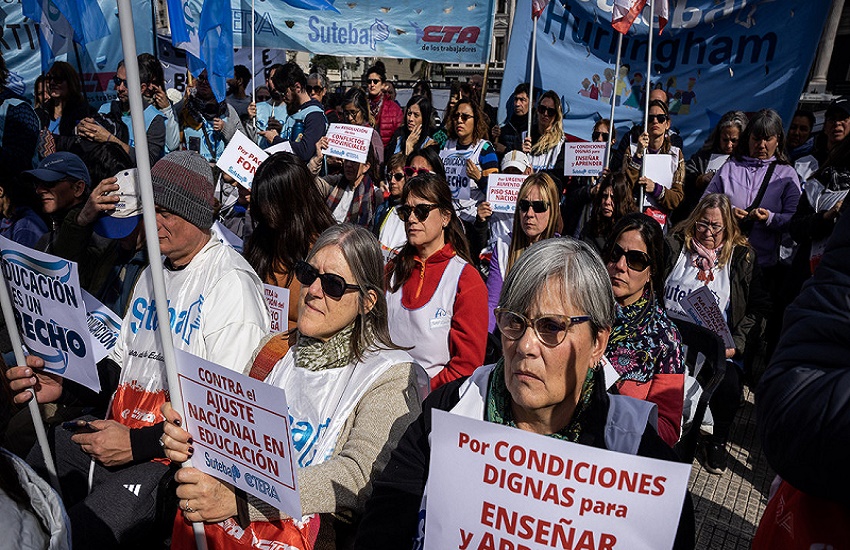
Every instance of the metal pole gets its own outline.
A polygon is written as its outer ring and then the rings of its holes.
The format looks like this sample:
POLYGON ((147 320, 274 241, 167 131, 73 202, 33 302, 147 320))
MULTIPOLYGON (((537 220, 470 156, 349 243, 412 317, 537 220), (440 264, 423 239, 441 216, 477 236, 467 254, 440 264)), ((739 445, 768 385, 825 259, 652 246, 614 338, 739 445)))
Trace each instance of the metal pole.
POLYGON ((88 99, 84 77, 83 70, 79 48, 77 42, 72 40, 77 66, 79 73, 80 82, 85 101, 88 103, 88 99))
POLYGON ((531 138, 532 130, 532 118, 534 109, 533 108, 534 79, 536 51, 537 35, 537 26, 538 18, 534 16, 533 21, 532 50, 531 55, 530 81, 529 86, 529 106, 527 130, 527 136, 525 137, 531 138))
POLYGON ((156 8, 157 3, 158 5, 158 0, 150 0, 151 6, 151 14, 153 37, 153 46, 152 44, 154 58, 159 62, 158 41, 157 27, 156 8))
MULTIPOLYGON (((256 33, 255 18, 256 14, 255 7, 255 0, 252 0, 251 37, 251 53, 252 75, 251 79, 252 85, 252 102, 256 109, 256 81, 255 58, 255 31, 256 33)), ((256 115, 254 117, 254 126, 255 134, 258 130, 258 123, 256 115)))
MULTIPOLYGON (((652 64, 653 25, 654 23, 654 4, 653 0, 649 0, 649 16, 648 23, 649 27, 648 40, 646 83, 647 88, 645 102, 644 123, 643 128, 644 132, 648 132, 648 123, 650 95, 652 84, 651 80, 652 64)), ((639 186, 639 197, 638 208, 642 210, 645 196, 644 189, 639 186)), ((649 150, 643 152, 644 157, 641 168, 641 176, 645 176, 645 168, 646 166, 645 157, 649 150)))
POLYGON ((612 151, 614 123, 616 88, 616 80, 619 74, 621 59, 621 54, 623 37, 623 33, 618 33, 618 40, 615 67, 615 85, 614 89, 615 93, 612 95, 609 122, 609 136, 608 136, 604 168, 608 168, 612 151))
MULTIPOLYGON (((168 331, 161 329, 170 326, 160 247, 157 239, 147 238, 146 242, 154 293, 158 327, 158 334, 163 354, 169 392, 173 408, 180 416, 184 417, 183 402, 176 370, 176 359, 172 340, 168 331)), ((144 107, 142 97, 134 30, 132 18, 131 0, 117 0, 126 73, 132 124, 135 136, 145 136, 144 107)), ((135 145, 144 227, 146 235, 157 235, 157 229, 147 139, 137 139, 135 145)), ((207 550, 203 523, 193 523, 193 529, 198 550, 207 550)), ((191 467, 191 460, 183 462, 183 467, 191 467)))

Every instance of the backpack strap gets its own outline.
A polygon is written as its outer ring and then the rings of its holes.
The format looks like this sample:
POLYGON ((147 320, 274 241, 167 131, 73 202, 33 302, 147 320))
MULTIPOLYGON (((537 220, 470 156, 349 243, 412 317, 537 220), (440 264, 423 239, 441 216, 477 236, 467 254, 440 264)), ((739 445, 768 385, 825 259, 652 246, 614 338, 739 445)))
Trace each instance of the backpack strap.
POLYGON ((768 167, 762 183, 756 196, 753 202, 746 210, 749 213, 758 208, 766 193, 767 188, 777 164, 775 160, 768 167))
POLYGON ((251 367, 249 374, 250 377, 258 380, 265 380, 272 370, 277 362, 287 354, 293 342, 289 341, 294 339, 295 331, 281 333, 270 339, 258 353, 251 367))

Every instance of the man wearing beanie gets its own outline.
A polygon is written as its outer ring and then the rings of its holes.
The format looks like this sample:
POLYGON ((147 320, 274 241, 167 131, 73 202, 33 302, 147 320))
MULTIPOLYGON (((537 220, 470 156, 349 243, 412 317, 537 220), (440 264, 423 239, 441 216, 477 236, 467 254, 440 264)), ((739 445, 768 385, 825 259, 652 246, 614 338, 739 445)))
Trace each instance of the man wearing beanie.
MULTIPOLYGON (((165 372, 156 319, 150 266, 139 277, 122 324, 119 339, 109 356, 97 365, 103 389, 100 400, 112 399, 107 420, 86 419, 95 432, 74 434, 62 429, 55 430, 55 455, 65 503, 72 523, 74 548, 151 547, 165 534, 153 527, 164 527, 169 534, 173 516, 156 519, 159 512, 158 491, 166 475, 171 475, 159 441, 163 434, 161 406, 167 400, 165 372), (85 484, 92 458, 95 462, 90 493, 85 484)), ((168 154, 151 169, 159 242, 165 261, 164 278, 171 322, 168 329, 175 347, 240 372, 263 336, 269 332, 270 320, 264 301, 262 283, 247 262, 234 250, 210 236, 215 210, 212 173, 207 161, 195 152, 179 151, 168 154)), ((68 396, 74 384, 56 379, 46 380, 40 375, 39 402, 68 396), (53 385, 53 391, 43 392, 47 385, 53 385)), ((8 373, 15 391, 35 378, 24 377, 26 367, 13 367, 8 373)), ((38 372, 41 360, 27 359, 28 369, 38 372)), ((30 456, 30 463, 40 451, 36 448, 30 456)), ((79 399, 82 393, 78 387, 73 389, 79 399)))

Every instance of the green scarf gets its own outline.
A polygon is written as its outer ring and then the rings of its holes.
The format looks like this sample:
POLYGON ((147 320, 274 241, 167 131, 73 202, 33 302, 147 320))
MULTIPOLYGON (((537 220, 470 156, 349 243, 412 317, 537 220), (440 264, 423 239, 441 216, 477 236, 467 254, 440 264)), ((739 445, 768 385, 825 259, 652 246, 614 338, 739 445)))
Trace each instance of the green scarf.
POLYGON ((313 371, 318 371, 343 367, 352 362, 353 357, 350 344, 354 328, 353 323, 338 332, 327 341, 323 341, 299 334, 295 354, 296 367, 313 371))
MULTIPOLYGON (((504 371, 504 359, 500 359, 491 373, 488 388, 486 401, 485 420, 491 422, 511 427, 516 427, 511 406, 511 396, 505 384, 504 371)), ((576 443, 582 431, 582 420, 588 409, 594 385, 595 367, 589 370, 583 386, 577 406, 568 425, 558 432, 549 435, 551 437, 576 443)))

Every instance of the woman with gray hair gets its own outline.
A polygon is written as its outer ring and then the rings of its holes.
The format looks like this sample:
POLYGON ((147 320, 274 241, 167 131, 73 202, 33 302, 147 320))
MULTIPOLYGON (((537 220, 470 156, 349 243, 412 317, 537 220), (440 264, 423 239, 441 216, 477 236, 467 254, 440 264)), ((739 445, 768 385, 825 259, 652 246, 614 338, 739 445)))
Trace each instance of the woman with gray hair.
MULTIPOLYGON (((429 469, 431 409, 438 409, 592 447, 675 461, 675 454, 659 437, 650 420, 653 404, 607 393, 603 368, 603 356, 614 319, 614 299, 607 272, 598 255, 587 244, 570 239, 550 239, 533 244, 519 258, 507 275, 496 314, 503 347, 503 357, 497 363, 480 367, 471 376, 445 384, 433 392, 423 403, 423 413, 406 431, 382 475, 376 481, 359 529, 354 548, 410 548, 411 540, 424 536, 422 500, 429 469), (621 414, 635 421, 628 428, 619 419, 621 414)), ((693 516, 690 500, 686 499, 675 548, 693 547, 693 516)), ((455 488, 458 492, 475 490, 473 485, 455 488)))
MULTIPOLYGON (((183 468, 177 475, 179 504, 184 521, 176 521, 172 548, 192 547, 191 522, 204 521, 210 547, 236 547, 254 537, 282 542, 293 548, 328 548, 328 541, 343 540, 341 526, 351 523, 362 511, 371 489, 371 480, 383 469, 393 448, 410 422, 421 412, 420 404, 428 388, 428 377, 406 352, 391 341, 387 324, 387 306, 383 289, 383 258, 376 238, 365 229, 348 224, 333 226, 320 235, 306 259, 296 264, 294 272, 301 285, 297 329, 269 337, 260 344, 247 373, 285 390, 295 444, 303 518, 291 519, 266 503, 196 470, 183 468), (227 528, 236 520, 247 529, 237 531, 227 528)), ((180 427, 180 417, 168 405, 162 410, 168 420, 162 441, 169 459, 181 463, 193 455, 191 435, 180 427)))

